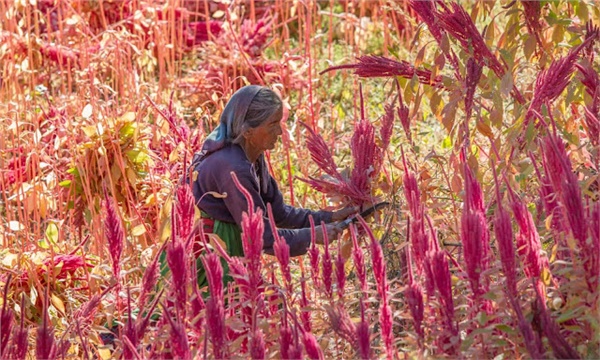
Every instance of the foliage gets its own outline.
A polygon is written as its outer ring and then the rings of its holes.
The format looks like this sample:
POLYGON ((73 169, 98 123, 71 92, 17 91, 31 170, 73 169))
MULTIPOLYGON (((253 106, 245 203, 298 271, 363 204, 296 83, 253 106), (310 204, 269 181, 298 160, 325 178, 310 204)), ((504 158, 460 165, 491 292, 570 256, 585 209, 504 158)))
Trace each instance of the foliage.
POLYGON ((0 1, 0 133, 0 270, 0 358, 198 358, 337 358, 462 357, 485 358, 600 358, 600 203, 598 165, 600 161, 600 85, 598 56, 600 11, 592 2, 539 1, 346 1, 336 2, 159 0, 96 1, 0 1), (305 257, 291 260, 285 239, 275 239, 275 257, 262 255, 262 213, 250 207, 243 223, 245 258, 227 257, 217 236, 205 235, 189 187, 179 182, 231 93, 247 82, 268 85, 279 91, 287 107, 282 146, 269 154, 271 168, 289 202, 297 206, 333 208, 349 203, 364 205, 382 199, 393 203, 392 209, 350 228, 340 239, 327 239, 324 248, 313 244, 305 257), (195 280, 196 248, 205 249, 200 259, 207 271, 208 289, 199 289, 195 280), (223 287, 222 265, 227 264, 234 281, 223 287), (161 275, 159 257, 162 252, 172 272, 161 275))

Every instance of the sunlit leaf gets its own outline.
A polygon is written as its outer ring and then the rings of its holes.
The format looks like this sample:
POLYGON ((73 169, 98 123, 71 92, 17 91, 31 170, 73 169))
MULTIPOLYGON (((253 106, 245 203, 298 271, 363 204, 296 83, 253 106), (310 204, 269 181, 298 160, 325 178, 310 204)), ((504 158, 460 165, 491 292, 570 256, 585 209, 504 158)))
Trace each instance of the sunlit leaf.
POLYGON ((134 236, 140 236, 146 233, 146 227, 144 224, 140 224, 136 226, 131 230, 131 234, 134 236))
POLYGON ((90 118, 93 112, 93 108, 91 104, 87 104, 83 109, 81 115, 84 119, 86 119, 90 118))

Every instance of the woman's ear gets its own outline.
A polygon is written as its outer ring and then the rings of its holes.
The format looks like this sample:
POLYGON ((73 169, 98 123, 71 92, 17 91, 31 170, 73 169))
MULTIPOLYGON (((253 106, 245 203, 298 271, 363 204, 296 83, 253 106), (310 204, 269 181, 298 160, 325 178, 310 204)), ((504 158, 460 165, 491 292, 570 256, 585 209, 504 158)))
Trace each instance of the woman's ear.
POLYGON ((243 139, 247 139, 252 136, 253 132, 254 132, 254 128, 250 128, 248 129, 244 132, 242 136, 245 138, 243 139))

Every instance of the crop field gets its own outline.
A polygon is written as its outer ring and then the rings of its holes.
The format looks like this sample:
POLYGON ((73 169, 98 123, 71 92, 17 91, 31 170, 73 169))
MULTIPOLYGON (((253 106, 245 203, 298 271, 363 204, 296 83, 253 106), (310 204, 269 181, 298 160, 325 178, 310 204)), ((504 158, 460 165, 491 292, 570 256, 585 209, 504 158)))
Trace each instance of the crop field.
POLYGON ((456 359, 600 358, 600 6, 592 1, 276 0, 1 0, 0 5, 0 359, 246 359, 456 359), (332 210, 387 201, 390 205, 351 225, 338 238, 311 245, 306 255, 291 257, 284 238, 275 238, 274 256, 263 253, 263 218, 273 216, 250 207, 241 228, 245 257, 225 257, 221 238, 206 233, 190 187, 182 180, 234 91, 250 83, 274 89, 284 102, 283 136, 265 158, 287 203, 297 207, 332 210), (208 286, 198 287, 196 265, 205 266, 208 286), (198 260, 192 250, 195 239, 205 239, 205 250, 198 260), (223 283, 224 263, 234 280, 223 283), (161 253, 171 269, 161 273, 161 253))

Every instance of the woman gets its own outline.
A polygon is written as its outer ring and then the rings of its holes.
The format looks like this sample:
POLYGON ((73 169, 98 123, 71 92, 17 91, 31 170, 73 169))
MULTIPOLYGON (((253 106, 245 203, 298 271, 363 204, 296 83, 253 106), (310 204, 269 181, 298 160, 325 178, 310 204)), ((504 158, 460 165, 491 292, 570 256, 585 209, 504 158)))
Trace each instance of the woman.
MULTIPOLYGON (((327 223, 326 230, 329 239, 335 239, 340 231, 333 222, 344 219, 359 209, 350 207, 335 212, 307 210, 286 205, 275 181, 268 171, 264 156, 265 150, 272 150, 282 133, 281 122, 283 115, 283 104, 277 94, 268 88, 251 85, 240 89, 231 97, 220 118, 220 124, 207 138, 200 153, 196 154, 192 162, 192 189, 202 216, 209 225, 207 230, 218 235, 227 244, 227 252, 233 256, 243 256, 240 225, 242 220, 242 213, 248 210, 247 200, 232 181, 231 172, 235 173, 239 181, 250 193, 255 205, 263 210, 264 218, 264 251, 269 254, 273 254, 274 236, 267 215, 266 203, 271 203, 278 234, 284 238, 289 246, 291 256, 298 256, 306 253, 311 243, 311 231, 308 217, 312 215, 315 224, 327 223), (225 198, 211 196, 208 192, 227 193, 225 198)), ((323 243, 322 228, 318 225, 316 243, 323 243)), ((198 271, 198 281, 200 286, 205 284, 203 271, 198 271)))

